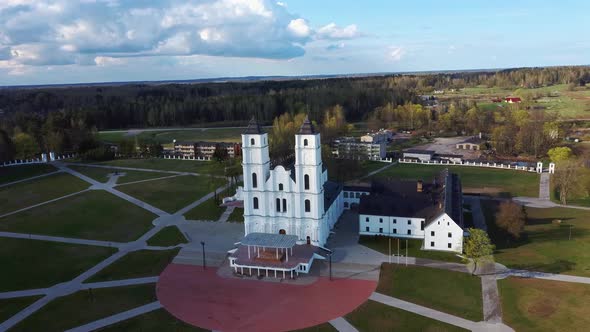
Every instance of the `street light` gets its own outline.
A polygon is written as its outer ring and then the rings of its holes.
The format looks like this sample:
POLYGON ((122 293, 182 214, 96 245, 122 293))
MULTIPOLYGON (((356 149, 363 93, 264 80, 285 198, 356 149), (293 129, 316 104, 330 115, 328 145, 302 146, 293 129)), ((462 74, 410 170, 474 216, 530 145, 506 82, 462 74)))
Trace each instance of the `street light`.
POLYGON ((329 280, 332 281, 332 252, 330 252, 329 254, 328 252, 329 260, 329 280))
POLYGON ((206 270, 206 266, 205 253, 205 242, 203 241, 201 241, 202 249, 203 268, 205 270, 206 270))

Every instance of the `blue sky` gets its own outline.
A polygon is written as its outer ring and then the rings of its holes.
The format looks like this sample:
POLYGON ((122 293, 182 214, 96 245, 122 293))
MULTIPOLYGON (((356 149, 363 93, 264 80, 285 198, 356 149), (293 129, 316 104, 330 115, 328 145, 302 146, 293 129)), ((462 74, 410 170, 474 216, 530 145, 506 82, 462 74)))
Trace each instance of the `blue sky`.
POLYGON ((225 76, 334 74, 411 71, 590 64, 590 39, 587 35, 590 1, 578 1, 452 1, 417 0, 411 1, 257 0, 1 0, 0 5, 0 85, 207 78, 225 76))

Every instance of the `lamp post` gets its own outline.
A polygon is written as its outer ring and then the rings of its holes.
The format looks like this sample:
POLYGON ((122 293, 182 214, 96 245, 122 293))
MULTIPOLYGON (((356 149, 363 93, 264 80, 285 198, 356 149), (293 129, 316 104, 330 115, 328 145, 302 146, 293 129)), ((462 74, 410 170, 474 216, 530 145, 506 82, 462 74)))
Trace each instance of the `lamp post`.
POLYGON ((203 268, 205 271, 206 267, 205 252, 205 242, 203 241, 201 241, 202 249, 203 268))
POLYGON ((329 259, 329 280, 332 281, 332 253, 328 253, 329 259))

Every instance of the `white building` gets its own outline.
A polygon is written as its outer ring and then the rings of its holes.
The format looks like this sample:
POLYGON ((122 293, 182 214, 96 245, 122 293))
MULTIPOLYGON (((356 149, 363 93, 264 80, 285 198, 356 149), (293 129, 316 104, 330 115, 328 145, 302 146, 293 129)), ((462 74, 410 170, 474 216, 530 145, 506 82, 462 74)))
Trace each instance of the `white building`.
POLYGON ((362 160, 380 160, 386 157, 386 142, 372 143, 359 141, 357 138, 351 137, 342 137, 334 140, 332 143, 332 153, 336 158, 362 160))
POLYGON ((295 157, 294 164, 277 165, 272 169, 269 154, 267 134, 263 132, 254 118, 242 136, 243 170, 244 185, 242 194, 244 201, 245 236, 251 233, 263 233, 296 235, 300 241, 319 246, 324 245, 334 225, 343 212, 342 190, 339 184, 328 181, 328 175, 322 164, 320 134, 316 132, 311 122, 306 119, 295 138, 295 157))
POLYGON ((464 231, 463 227, 462 192, 460 180, 456 174, 451 174, 444 170, 433 184, 426 184, 421 181, 399 181, 383 183, 374 183, 373 188, 370 195, 360 196, 359 217, 359 235, 373 235, 415 239, 423 239, 423 250, 434 250, 462 252, 464 231))
POLYGON ((430 150, 412 149, 408 149, 403 152, 403 158, 406 159, 416 159, 422 161, 430 161, 434 158, 435 152, 436 151, 430 150))

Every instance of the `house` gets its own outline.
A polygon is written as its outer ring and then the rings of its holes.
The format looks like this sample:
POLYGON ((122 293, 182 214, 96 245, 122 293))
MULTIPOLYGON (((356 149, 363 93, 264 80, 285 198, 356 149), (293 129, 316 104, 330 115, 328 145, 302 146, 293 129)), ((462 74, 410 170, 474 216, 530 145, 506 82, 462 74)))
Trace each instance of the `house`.
POLYGON ((174 154, 180 156, 187 158, 193 158, 197 157, 212 158, 214 154, 216 149, 223 148, 227 150, 229 158, 233 158, 241 156, 241 146, 239 143, 217 142, 199 142, 174 142, 174 154))
POLYGON ((456 144, 456 149, 469 150, 481 150, 483 145, 485 144, 485 140, 482 137, 481 133, 479 134, 481 135, 477 136, 470 137, 464 141, 456 144))
POLYGON ((361 137, 360 141, 364 143, 372 143, 377 144, 382 143, 386 143, 392 139, 393 137, 393 132, 389 130, 387 130, 381 129, 381 130, 361 136, 361 137))
POLYGON ((512 104, 513 103, 519 103, 521 102, 521 98, 519 97, 506 97, 505 100, 505 102, 512 104))
POLYGON ((353 137, 342 137, 334 140, 332 143, 332 154, 337 158, 363 160, 380 160, 386 157, 386 143, 382 141, 377 143, 359 141, 359 140, 353 137))
POLYGON ((457 175, 444 170, 435 179, 432 183, 426 183, 422 181, 403 181, 373 182, 371 193, 360 197, 359 214, 359 235, 365 235, 385 236, 423 240, 423 250, 432 250, 462 252, 464 235, 462 191, 460 179, 457 175))
POLYGON ((408 149, 403 152, 403 158, 406 159, 416 159, 422 161, 429 161, 433 160, 435 153, 436 152, 431 150, 413 149, 408 149))

